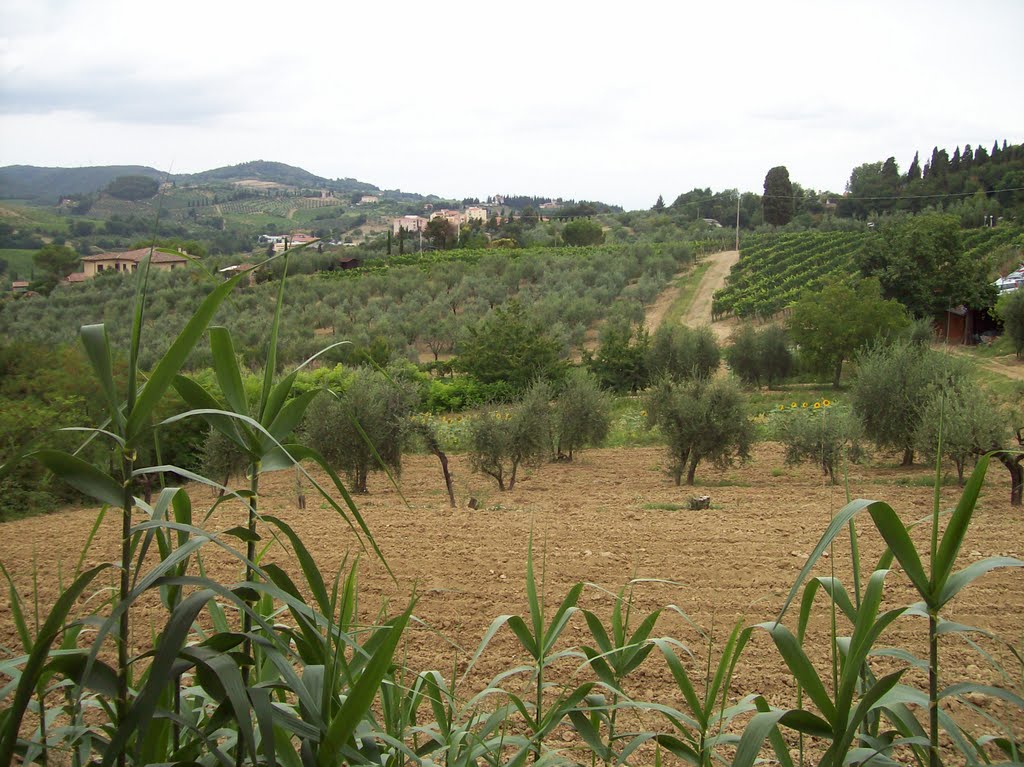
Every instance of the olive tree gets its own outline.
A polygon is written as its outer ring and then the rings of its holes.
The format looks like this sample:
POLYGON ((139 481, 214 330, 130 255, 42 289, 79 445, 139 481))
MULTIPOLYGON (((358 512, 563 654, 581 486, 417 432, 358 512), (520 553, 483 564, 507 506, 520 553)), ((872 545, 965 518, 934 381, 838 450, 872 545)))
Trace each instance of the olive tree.
POLYGON ((552 392, 550 385, 544 382, 536 382, 519 401, 500 411, 489 410, 482 413, 472 423, 470 433, 470 462, 473 470, 491 476, 496 480, 501 491, 512 490, 516 482, 518 470, 521 465, 535 465, 551 457, 551 435, 550 404, 552 392))
POLYGON ((602 389, 595 375, 582 368, 573 368, 567 373, 562 390, 552 410, 552 431, 554 438, 554 453, 560 459, 573 460, 574 453, 585 446, 598 446, 606 439, 610 428, 612 400, 610 394, 602 389))
POLYGON ((729 465, 734 457, 747 458, 754 434, 753 426, 746 413, 746 405, 736 380, 729 378, 695 378, 683 381, 662 378, 649 394, 647 400, 648 426, 658 426, 667 443, 671 471, 676 485, 680 484, 685 470, 687 485, 693 485, 697 466, 706 458, 720 465, 729 465))
POLYGON ((880 448, 899 450, 903 452, 902 465, 908 466, 913 463, 915 449, 918 444, 917 433, 923 421, 925 408, 940 387, 949 386, 956 388, 967 387, 969 377, 968 362, 962 358, 936 352, 908 341, 900 341, 889 345, 877 344, 860 355, 857 360, 858 370, 851 389, 853 406, 863 421, 866 435, 880 448))
POLYGON ((785 462, 791 465, 811 461, 819 463, 823 474, 828 476, 832 484, 837 484, 836 470, 841 464, 844 457, 857 463, 865 453, 859 441, 863 438, 863 427, 858 417, 851 409, 832 406, 826 401, 815 402, 813 408, 786 409, 772 414, 769 429, 770 437, 785 446, 785 462))
POLYGON ((383 468, 400 474, 402 454, 409 431, 408 417, 415 409, 419 394, 411 383, 399 380, 371 368, 361 367, 354 372, 344 392, 333 396, 320 395, 308 409, 304 429, 308 442, 330 462, 347 473, 356 492, 367 492, 367 478, 370 471, 383 468))
POLYGON ((651 338, 647 361, 648 370, 652 378, 665 376, 677 381, 693 378, 705 378, 718 369, 720 363, 721 353, 714 333, 706 326, 696 329, 680 325, 670 325, 662 324, 651 338))
POLYGON ((744 324, 733 334, 730 345, 725 350, 725 358, 733 372, 745 382, 760 387, 763 381, 771 388, 772 384, 781 381, 791 373, 793 365, 793 355, 789 348, 787 334, 783 327, 776 325, 770 325, 759 331, 749 324, 744 324))
POLYGON ((956 467, 959 485, 964 486, 964 469, 970 459, 1003 445, 1009 431, 1003 414, 997 405, 977 390, 971 391, 963 387, 944 386, 934 392, 921 410, 921 420, 915 434, 916 445, 923 455, 933 458, 940 450, 942 456, 953 462, 956 467))

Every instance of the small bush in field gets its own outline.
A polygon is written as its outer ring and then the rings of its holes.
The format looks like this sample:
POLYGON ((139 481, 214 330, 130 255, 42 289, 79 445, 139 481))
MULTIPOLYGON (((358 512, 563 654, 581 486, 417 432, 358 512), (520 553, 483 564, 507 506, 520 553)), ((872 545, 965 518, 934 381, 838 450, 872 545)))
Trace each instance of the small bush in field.
POLYGON ((763 381, 769 387, 791 375, 794 363, 793 355, 789 348, 787 335, 784 328, 774 325, 766 327, 762 330, 755 330, 750 324, 745 324, 732 336, 731 345, 725 349, 725 357, 733 372, 745 382, 760 387, 763 381))
POLYGON ((471 426, 470 441, 470 459, 473 470, 494 477, 502 491, 514 489, 519 466, 537 464, 551 457, 551 422, 550 403, 552 391, 547 383, 539 382, 533 385, 521 401, 501 411, 486 411, 480 414, 471 426))
POLYGON ((969 363, 961 358, 935 352, 921 345, 908 341, 901 341, 888 345, 877 345, 857 357, 858 371, 851 390, 854 408, 862 419, 866 435, 879 447, 903 451, 903 465, 911 465, 917 443, 916 434, 922 423, 924 409, 940 387, 964 388, 969 377, 969 363))
POLYGON ((239 475, 247 469, 247 460, 244 451, 235 443, 217 429, 210 429, 202 446, 201 459, 202 473, 226 486, 232 475, 239 475))
POLYGON ((687 485, 693 485, 696 467, 706 458, 724 466, 730 464, 734 457, 747 458, 754 433, 754 427, 747 415, 745 402, 737 384, 733 379, 721 378, 708 379, 700 378, 677 382, 664 377, 652 390, 647 399, 648 426, 657 426, 667 441, 671 471, 676 484, 680 484, 685 470, 687 485))
POLYGON ((837 483, 836 471, 844 456, 857 463, 864 455, 860 442, 863 437, 863 427, 858 417, 849 408, 832 406, 828 399, 807 408, 789 409, 782 405, 779 412, 773 413, 769 430, 771 438, 783 444, 786 450, 785 460, 788 465, 811 461, 818 463, 833 484, 837 483))
POLYGON ((918 448, 924 456, 934 457, 941 441, 941 454, 956 465, 959 484, 964 485, 964 469, 968 460, 1003 445, 1009 431, 1004 415, 994 403, 979 390, 967 391, 957 388, 948 387, 936 392, 923 408, 921 415, 921 422, 915 435, 918 448))
POLYGON ((716 338, 707 326, 695 329, 679 325, 673 326, 662 324, 651 338, 647 361, 647 368, 652 378, 667 377, 677 381, 693 378, 703 378, 711 375, 719 367, 721 355, 716 338))
POLYGON ((564 457, 571 461, 575 452, 585 446, 598 446, 607 438, 611 423, 612 398, 608 392, 602 390, 596 376, 584 369, 576 368, 568 371, 562 391, 554 406, 552 416, 552 429, 555 440, 555 455, 560 458, 564 457))
POLYGON ((310 406, 305 421, 305 435, 310 444, 330 462, 347 473, 356 492, 367 492, 367 476, 371 470, 386 468, 398 474, 401 470, 401 458, 409 427, 408 417, 414 412, 418 398, 415 385, 407 381, 399 381, 371 368, 360 368, 355 371, 345 392, 339 396, 320 395, 310 406))

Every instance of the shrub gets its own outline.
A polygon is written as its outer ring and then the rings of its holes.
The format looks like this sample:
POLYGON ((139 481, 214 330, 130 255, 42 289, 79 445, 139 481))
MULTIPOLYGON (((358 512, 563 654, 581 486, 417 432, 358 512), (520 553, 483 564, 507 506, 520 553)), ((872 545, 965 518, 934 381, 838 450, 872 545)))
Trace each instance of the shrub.
POLYGON ((615 318, 608 321, 601 329, 597 354, 584 359, 588 369, 596 375, 602 386, 617 393, 636 392, 647 387, 649 380, 647 364, 650 342, 649 335, 642 324, 635 324, 625 318, 615 318))
POLYGON ((934 457, 938 450, 956 466, 959 484, 964 485, 964 469, 968 460, 1003 445, 1009 430, 997 405, 975 388, 946 386, 934 392, 921 411, 921 419, 915 434, 915 444, 925 457, 934 457))
POLYGON ((559 344, 548 335, 547 329, 539 319, 529 316, 516 300, 504 306, 499 306, 474 325, 468 328, 459 348, 458 367, 487 384, 504 381, 518 391, 524 390, 538 377, 557 378, 561 371, 559 344))
POLYGON ((576 368, 568 371, 564 385, 552 412, 552 429, 555 440, 555 453, 558 458, 573 459, 574 452, 585 446, 598 446, 607 438, 611 423, 612 400, 610 395, 601 388, 596 376, 584 369, 576 368))
POLYGON ((1002 321, 1005 332, 1009 335, 1013 343, 1017 357, 1024 357, 1024 289, 1019 289, 1001 296, 996 305, 996 312, 1002 321))
POLYGON ((901 341, 888 346, 876 345, 858 357, 858 371, 852 387, 853 406, 863 421, 866 435, 879 447, 903 451, 902 465, 912 465, 917 439, 916 434, 922 423, 923 411, 939 386, 965 387, 968 376, 967 360, 938 353, 908 341, 901 341))
POLYGON ((568 222, 562 230, 562 237, 565 244, 579 246, 597 245, 604 242, 604 232, 601 225, 588 219, 580 219, 568 222))
POLYGON ((697 378, 680 382, 663 377, 647 398, 648 424, 659 428, 667 442, 671 471, 676 484, 681 484, 682 475, 686 470, 686 483, 693 486, 696 468, 701 461, 709 459, 721 465, 729 465, 734 457, 747 458, 753 437, 753 426, 747 416, 746 406, 739 388, 733 379, 721 378, 709 379, 697 378))
POLYGON ((347 390, 341 395, 318 397, 309 408, 305 422, 305 435, 311 446, 333 464, 347 473, 356 492, 366 492, 369 471, 381 468, 400 474, 402 453, 408 432, 408 417, 415 409, 418 398, 415 388, 407 382, 401 382, 369 368, 359 368, 354 372, 347 390))
POLYGON ((673 326, 663 324, 653 335, 647 359, 647 366, 651 378, 668 377, 676 381, 680 381, 693 378, 705 378, 718 369, 721 355, 717 341, 712 331, 707 326, 695 329, 679 325, 673 326))
POLYGON ((837 484, 836 469, 845 455, 855 463, 865 454, 860 444, 863 434, 863 427, 859 419, 851 409, 832 406, 828 400, 816 402, 812 408, 790 409, 780 405, 780 410, 772 414, 769 432, 771 438, 783 444, 785 448, 785 463, 796 464, 806 461, 816 461, 833 484, 837 484))
POLYGON ((211 427, 202 446, 201 459, 201 469, 204 475, 227 487, 231 477, 239 474, 247 469, 247 461, 246 456, 239 446, 218 430, 211 427))
POLYGON ((536 464, 550 457, 551 445, 550 403, 551 389, 546 383, 538 383, 531 388, 520 402, 503 411, 486 411, 480 414, 471 427, 470 442, 470 461, 473 470, 491 476, 496 480, 501 491, 513 490, 520 465, 536 464))

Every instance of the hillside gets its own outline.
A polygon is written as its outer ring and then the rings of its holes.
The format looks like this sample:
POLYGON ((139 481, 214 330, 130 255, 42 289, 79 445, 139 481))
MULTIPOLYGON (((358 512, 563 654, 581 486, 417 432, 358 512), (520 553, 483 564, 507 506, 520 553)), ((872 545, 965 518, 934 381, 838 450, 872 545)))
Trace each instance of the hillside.
POLYGON ((105 187, 118 176, 139 175, 161 180, 167 175, 148 166, 102 166, 71 168, 41 167, 25 165, 14 165, 0 168, 0 199, 13 199, 28 200, 43 204, 56 204, 62 195, 89 194, 105 187))
POLYGON ((334 191, 376 193, 381 191, 376 186, 350 178, 330 180, 316 175, 300 168, 277 162, 254 161, 232 166, 226 166, 194 174, 171 174, 146 166, 101 166, 74 168, 49 168, 24 165, 17 165, 0 168, 0 199, 26 200, 39 204, 55 204, 61 196, 91 194, 104 189, 112 181, 120 176, 139 175, 184 186, 200 186, 255 181, 283 187, 330 189, 334 191))
POLYGON ((257 181, 285 186, 327 188, 337 191, 362 192, 371 193, 381 191, 377 186, 350 178, 332 180, 318 176, 304 169, 278 162, 258 160, 231 166, 226 166, 194 174, 174 176, 177 183, 196 184, 219 182, 257 181))

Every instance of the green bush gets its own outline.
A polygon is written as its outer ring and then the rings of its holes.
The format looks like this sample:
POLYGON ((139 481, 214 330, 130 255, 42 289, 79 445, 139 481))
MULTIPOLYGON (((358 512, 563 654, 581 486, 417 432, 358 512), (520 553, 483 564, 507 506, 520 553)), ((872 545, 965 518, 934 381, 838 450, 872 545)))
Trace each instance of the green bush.
POLYGON ((1024 289, 1018 289, 1012 292, 1004 294, 997 301, 995 311, 1002 321, 1004 330, 1012 341, 1017 357, 1024 357, 1024 289))
POLYGON ((706 458, 724 466, 730 464, 734 457, 747 458, 754 435, 754 428, 747 415, 746 404, 736 382, 728 378, 695 378, 679 382, 664 377, 650 392, 647 399, 648 424, 659 428, 667 443, 670 467, 675 483, 679 485, 685 470, 687 485, 693 485, 697 466, 706 458))
POLYGON ((791 374, 794 366, 794 357, 789 348, 787 335, 785 329, 776 325, 770 325, 759 331, 749 324, 743 324, 732 337, 730 346, 725 349, 725 358, 733 372, 745 382, 760 387, 763 381, 771 388, 773 384, 781 381, 791 374))
POLYGON ((555 456, 572 460, 575 452, 586 446, 600 446, 608 436, 611 424, 612 398, 606 391, 602 390, 596 376, 584 369, 574 368, 568 372, 559 396, 554 405, 552 415, 552 429, 555 441, 555 456))
POLYGON ((721 353, 714 333, 706 326, 696 329, 680 325, 672 326, 663 323, 652 336, 647 359, 647 366, 651 379, 666 377, 679 381, 695 378, 704 378, 709 376, 719 368, 721 353))
POLYGON ((772 414, 768 430, 770 438, 783 444, 785 448, 785 460, 787 464, 796 464, 808 461, 817 462, 833 484, 837 483, 836 471, 845 458, 858 463, 865 454, 860 442, 863 436, 863 427, 855 413, 849 408, 832 406, 828 399, 814 403, 810 408, 787 408, 783 406, 772 414))
POLYGON ((938 450, 956 466, 959 484, 964 485, 964 470, 968 461, 998 447, 1003 447, 1009 433, 1008 420, 997 404, 975 386, 943 386, 935 391, 922 408, 918 427, 915 433, 915 444, 923 456, 933 458, 938 450))
POLYGON ((514 489, 520 465, 536 465, 551 457, 551 422, 550 405, 552 390, 545 382, 539 382, 530 388, 522 400, 501 411, 487 410, 481 413, 471 425, 470 440, 470 461, 473 470, 493 477, 502 491, 514 489))
POLYGON ((879 448, 903 451, 902 465, 912 465, 917 441, 917 433, 923 421, 924 409, 940 386, 964 387, 969 377, 968 362, 962 358, 936 352, 909 341, 901 341, 888 345, 877 344, 857 357, 858 370, 851 389, 853 406, 863 422, 866 434, 879 448))
POLYGON ((543 322, 534 316, 528 314, 519 302, 513 301, 504 306, 497 307, 476 324, 468 327, 459 345, 458 367, 486 384, 505 382, 518 391, 524 391, 537 377, 557 379, 562 369, 560 345, 549 334, 543 322))
POLYGON ((414 386, 388 377, 384 373, 368 368, 359 368, 354 371, 348 387, 343 394, 322 395, 314 400, 306 414, 304 434, 310 445, 333 465, 347 472, 355 492, 366 492, 369 471, 385 469, 400 475, 402 455, 409 427, 408 418, 415 410, 418 403, 418 394, 414 386))
POLYGON ((584 360, 589 370, 595 374, 603 387, 617 393, 637 392, 647 387, 649 380, 647 361, 650 343, 650 338, 642 322, 632 322, 629 318, 617 317, 609 320, 601 329, 596 355, 585 355, 584 360))

